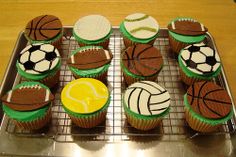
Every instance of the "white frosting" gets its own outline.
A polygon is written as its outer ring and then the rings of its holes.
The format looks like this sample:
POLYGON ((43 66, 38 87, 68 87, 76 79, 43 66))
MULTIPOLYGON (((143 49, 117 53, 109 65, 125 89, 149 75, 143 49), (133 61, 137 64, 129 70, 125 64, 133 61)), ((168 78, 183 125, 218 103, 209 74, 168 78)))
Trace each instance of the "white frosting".
MULTIPOLYGON (((141 39, 145 39, 150 38, 154 36, 158 33, 159 28, 159 24, 158 23, 153 17, 149 16, 146 18, 141 20, 135 21, 124 21, 124 26, 128 33, 132 35, 133 37, 141 39), (155 29, 156 31, 154 32, 147 30, 142 29, 138 31, 134 32, 131 31, 138 28, 142 28, 140 27, 146 27, 155 29)), ((136 13, 134 14, 128 15, 125 19, 129 20, 133 20, 141 18, 145 16, 145 14, 141 13, 136 13)))
POLYGON ((90 16, 85 16, 81 18, 75 23, 74 27, 74 31, 76 35, 85 40, 93 41, 94 40, 98 40, 103 38, 107 36, 109 33, 111 29, 111 25, 109 21, 104 16, 98 15, 88 15, 90 16))
POLYGON ((140 81, 142 82, 137 82, 128 87, 124 95, 124 101, 128 108, 132 111, 139 114, 144 115, 155 115, 160 114, 167 110, 170 104, 170 96, 168 92, 163 88, 156 83, 155 82, 147 81, 140 81))

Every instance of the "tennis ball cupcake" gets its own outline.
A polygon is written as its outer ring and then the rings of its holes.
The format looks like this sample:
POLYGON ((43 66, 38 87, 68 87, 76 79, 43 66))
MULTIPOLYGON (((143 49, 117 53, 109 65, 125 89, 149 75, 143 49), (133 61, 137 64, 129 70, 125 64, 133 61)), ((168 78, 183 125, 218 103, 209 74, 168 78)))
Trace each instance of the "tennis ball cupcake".
POLYGON ((43 127, 50 121, 51 117, 51 109, 52 101, 54 100, 54 96, 50 92, 49 88, 40 83, 36 82, 25 82, 18 85, 8 92, 1 98, 3 110, 7 116, 13 120, 15 124, 21 128, 28 130, 32 130, 39 129, 43 127))
POLYGON ((110 101, 110 98, 108 88, 101 82, 95 79, 89 78, 82 78, 73 81, 67 84, 63 89, 61 95, 61 99, 63 107, 73 122, 80 127, 85 128, 91 128, 96 126, 103 122, 106 118, 107 109, 109 105, 110 101))
POLYGON ((169 40, 170 46, 173 52, 179 54, 180 50, 187 46, 191 44, 202 42, 205 38, 206 37, 206 33, 208 30, 204 25, 196 20, 191 18, 187 18, 183 17, 184 18, 177 18, 173 20, 168 24, 169 40))
POLYGON ((137 44, 139 45, 134 45, 129 47, 123 52, 121 58, 122 58, 121 63, 121 65, 125 82, 129 85, 133 83, 138 81, 145 80, 155 81, 159 72, 162 67, 163 63, 163 60, 159 50, 152 46, 153 45, 145 44, 137 44))
POLYGON ((212 82, 205 81, 203 82, 198 82, 191 85, 184 96, 184 103, 186 116, 186 120, 191 128, 197 131, 202 132, 210 132, 215 130, 221 125, 227 121, 232 117, 233 113, 232 103, 230 98, 226 90, 212 82))
POLYGON ((102 48, 101 46, 85 46, 79 48, 72 52, 69 58, 68 57, 67 63, 75 78, 84 78, 82 77, 90 78, 94 78, 100 80, 105 83, 107 82, 107 72, 111 62, 112 58, 113 57, 111 52, 102 48))
POLYGON ((21 51, 18 59, 16 65, 18 72, 21 76, 27 80, 35 81, 40 82, 51 88, 57 84, 59 80, 60 71, 61 61, 60 55, 57 49, 52 45, 48 44, 39 43, 37 44, 33 44, 26 47, 21 51))
POLYGON ((61 22, 59 18, 52 15, 42 15, 37 17, 36 17, 27 23, 26 27, 24 31, 24 34, 27 39, 31 44, 40 43, 51 44, 55 46, 55 47, 59 49, 62 41, 63 31, 62 23, 61 22))
POLYGON ((123 40, 126 47, 128 47, 132 45, 140 43, 144 44, 148 44, 153 45, 154 42, 158 35, 159 29, 159 25, 158 23, 153 17, 146 14, 140 13, 135 13, 130 15, 129 15, 121 22, 120 27, 120 31, 122 32, 123 36, 123 40))
POLYGON ((111 24, 108 19, 103 16, 99 15, 89 15, 81 18, 76 22, 73 28, 73 34, 75 38, 78 42, 81 47, 84 46, 92 45, 101 46, 105 49, 108 49, 109 41, 112 31, 112 29, 111 24))
POLYGON ((141 130, 149 130, 154 128, 158 126, 161 121, 163 117, 169 113, 170 97, 170 96, 167 90, 160 86, 156 83, 151 81, 141 81, 133 84, 128 87, 125 92, 123 96, 123 104, 128 123, 135 128, 141 130))
POLYGON ((181 50, 180 55, 179 53, 178 59, 180 70, 180 75, 182 80, 185 84, 190 85, 195 82, 205 80, 209 80, 219 75, 219 74, 221 70, 221 64, 219 56, 215 50, 209 47, 203 43, 199 43, 197 44, 193 44, 188 46, 181 50))

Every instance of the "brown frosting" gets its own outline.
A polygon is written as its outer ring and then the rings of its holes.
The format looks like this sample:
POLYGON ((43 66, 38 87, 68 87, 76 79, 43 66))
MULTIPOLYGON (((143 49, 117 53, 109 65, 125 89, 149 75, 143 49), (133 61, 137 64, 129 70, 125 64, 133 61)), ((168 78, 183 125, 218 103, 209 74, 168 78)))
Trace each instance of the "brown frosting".
POLYGON ((60 20, 56 17, 52 15, 42 15, 33 19, 29 22, 28 23, 25 29, 25 35, 31 39, 34 40, 40 41, 45 40, 49 40, 55 37, 60 33, 61 33, 62 29, 62 24, 60 20))
POLYGON ((45 106, 54 99, 54 97, 49 90, 47 90, 43 88, 37 89, 39 88, 21 88, 23 89, 18 89, 12 90, 6 94, 1 98, 2 102, 10 108, 14 110, 23 111, 25 111, 34 110, 42 107, 45 106), (49 92, 49 95, 47 95, 47 92, 49 92))
POLYGON ((139 45, 134 45, 130 47, 125 50, 122 56, 122 62, 126 69, 127 69, 132 73, 136 75, 143 76, 151 76, 155 74, 160 70, 163 63, 163 60, 159 50, 152 46, 153 45, 143 44, 137 44, 139 45))
POLYGON ((195 112, 201 115, 206 118, 213 119, 219 119, 224 117, 228 115, 232 109, 232 105, 231 100, 226 90, 212 82, 204 81, 206 82, 201 82, 195 83, 188 88, 187 93, 187 99, 193 110, 195 112))
POLYGON ((186 35, 190 35, 194 36, 201 35, 205 34, 208 30, 205 26, 200 23, 196 21, 191 20, 177 21, 179 20, 172 22, 168 25, 168 29, 173 32, 179 34, 186 35))
POLYGON ((90 69, 98 68, 103 66, 111 62, 112 58, 113 57, 111 52, 103 49, 102 48, 98 49, 94 47, 93 49, 93 47, 88 49, 81 51, 83 52, 78 52, 70 57, 67 61, 67 64, 72 67, 83 70, 90 69))

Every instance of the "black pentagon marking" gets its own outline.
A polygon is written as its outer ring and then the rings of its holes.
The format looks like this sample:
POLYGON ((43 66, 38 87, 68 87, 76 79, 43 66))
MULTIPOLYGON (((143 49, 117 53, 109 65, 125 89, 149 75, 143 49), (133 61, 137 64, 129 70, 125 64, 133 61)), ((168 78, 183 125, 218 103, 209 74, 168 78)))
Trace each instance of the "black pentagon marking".
POLYGON ((196 63, 191 60, 186 60, 186 62, 187 66, 192 68, 195 69, 196 69, 197 65, 196 63))
POLYGON ((35 63, 31 61, 28 61, 23 64, 26 70, 33 70, 35 65, 35 63))
POLYGON ((51 53, 46 53, 45 58, 46 60, 50 61, 54 60, 57 56, 58 55, 54 52, 49 52, 51 53))
POLYGON ((217 62, 214 56, 208 56, 210 57, 206 57, 206 63, 212 66, 214 66, 217 62))
POLYGON ((32 45, 32 47, 27 51, 32 52, 33 52, 40 49, 41 45, 32 45))
POLYGON ((187 49, 191 52, 196 52, 200 50, 200 47, 192 45, 187 49))

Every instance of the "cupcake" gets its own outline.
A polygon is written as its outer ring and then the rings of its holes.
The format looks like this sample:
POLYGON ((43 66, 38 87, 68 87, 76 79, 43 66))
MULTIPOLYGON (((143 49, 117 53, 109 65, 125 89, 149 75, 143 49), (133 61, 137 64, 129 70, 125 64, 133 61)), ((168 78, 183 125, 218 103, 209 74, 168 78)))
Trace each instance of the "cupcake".
POLYGON ((59 80, 60 71, 61 61, 60 55, 57 49, 52 45, 48 44, 39 43, 37 44, 33 44, 26 47, 21 51, 18 59, 16 65, 18 72, 21 76, 27 80, 40 82, 51 88, 57 84, 59 80))
POLYGON ((107 109, 109 105, 110 101, 109 92, 107 87, 101 82, 95 79, 89 78, 82 78, 73 81, 67 84, 63 89, 61 95, 61 99, 63 107, 73 122, 78 126, 84 128, 91 128, 96 126, 102 123, 106 118, 107 109))
POLYGON ((111 24, 108 19, 103 16, 99 15, 89 15, 81 18, 76 22, 73 28, 73 34, 75 38, 78 42, 81 47, 84 46, 92 45, 101 46, 105 49, 108 49, 109 41, 110 36, 112 32, 112 29, 111 24))
POLYGON ((158 23, 153 17, 146 14, 140 13, 135 13, 130 15, 129 15, 124 19, 120 25, 120 31, 122 32, 123 36, 123 40, 126 47, 128 47, 132 45, 140 43, 143 44, 148 44, 153 45, 154 42, 158 35, 159 28, 159 24, 158 23))
POLYGON ((51 44, 55 46, 55 47, 59 49, 62 41, 63 31, 62 23, 61 22, 59 18, 52 15, 42 15, 37 17, 36 17, 27 23, 26 27, 24 31, 24 34, 27 39, 31 44, 40 43, 51 44))
POLYGON ((121 64, 122 69, 125 82, 129 85, 135 82, 142 80, 146 80, 155 81, 159 72, 162 67, 163 63, 163 60, 159 50, 152 46, 153 45, 143 44, 137 44, 139 45, 134 45, 129 47, 122 53, 122 57, 121 64))
POLYGON ((83 77, 90 78, 94 78, 100 80, 105 83, 107 82, 107 74, 109 66, 113 56, 111 52, 102 48, 101 46, 85 46, 77 49, 72 52, 70 56, 67 60, 67 63, 69 67, 75 78, 85 78, 83 77))
POLYGON ((219 75, 219 74, 221 70, 221 64, 220 59, 216 51, 203 43, 199 43, 197 44, 193 44, 188 46, 181 50, 180 55, 179 53, 178 59, 180 70, 180 75, 181 79, 185 84, 190 85, 195 82, 205 80, 209 80, 219 75))
POLYGON ((170 46, 173 52, 179 54, 180 50, 187 46, 191 44, 202 42, 205 38, 206 37, 206 33, 208 30, 203 24, 191 18, 177 18, 173 20, 168 24, 169 40, 170 46))
POLYGON ((190 127, 194 130, 201 132, 210 132, 215 130, 222 124, 227 121, 231 118, 233 114, 233 110, 231 100, 227 92, 221 87, 212 82, 204 81, 202 82, 197 82, 191 85, 184 96, 184 104, 185 108, 186 120, 190 127))
POLYGON ((50 92, 49 88, 40 83, 36 82, 23 82, 8 92, 1 98, 3 110, 8 117, 13 120, 14 123, 19 127, 28 130, 34 130, 39 129, 43 127, 50 121, 51 117, 51 109, 52 101, 54 100, 54 96, 50 92))
POLYGON ((133 84, 128 87, 125 92, 123 96, 123 104, 128 123, 135 128, 141 130, 149 130, 154 128, 158 126, 161 121, 163 117, 169 113, 170 97, 170 96, 167 90, 160 86, 156 83, 151 81, 141 81, 133 84))

